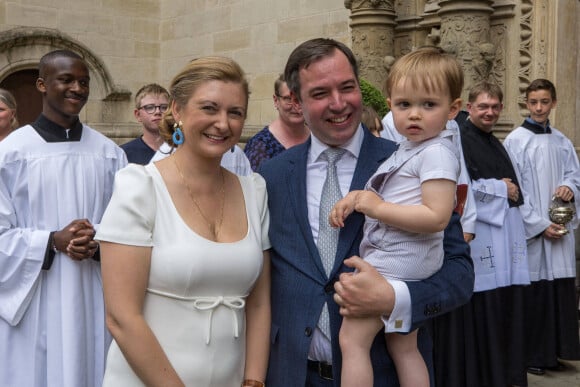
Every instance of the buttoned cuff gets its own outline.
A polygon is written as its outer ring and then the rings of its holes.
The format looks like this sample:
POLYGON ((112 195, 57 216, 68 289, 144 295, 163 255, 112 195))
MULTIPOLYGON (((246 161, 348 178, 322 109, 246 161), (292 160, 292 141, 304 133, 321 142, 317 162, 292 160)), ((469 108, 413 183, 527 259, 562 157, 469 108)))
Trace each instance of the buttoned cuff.
POLYGON ((407 285, 405 282, 397 280, 389 280, 390 285, 393 287, 395 295, 395 304, 390 316, 382 316, 382 319, 385 325, 385 333, 394 332, 409 332, 411 328, 412 316, 412 309, 410 293, 407 285))

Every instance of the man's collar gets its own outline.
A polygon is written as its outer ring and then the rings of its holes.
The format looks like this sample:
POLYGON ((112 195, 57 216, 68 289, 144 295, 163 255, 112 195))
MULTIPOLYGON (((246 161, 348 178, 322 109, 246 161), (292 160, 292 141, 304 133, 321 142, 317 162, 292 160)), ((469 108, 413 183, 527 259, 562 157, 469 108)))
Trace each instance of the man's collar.
POLYGON ((41 114, 34 123, 30 124, 46 142, 65 142, 80 141, 82 134, 83 125, 78 118, 71 126, 70 128, 65 128, 48 119, 47 117, 41 114))
MULTIPOLYGON (((340 146, 341 148, 345 149, 350 153, 357 159, 358 159, 360 151, 364 137, 364 131, 360 123, 354 134, 348 142, 340 146)), ((316 161, 319 157, 329 146, 318 139, 311 130, 311 139, 310 154, 311 160, 316 161)))

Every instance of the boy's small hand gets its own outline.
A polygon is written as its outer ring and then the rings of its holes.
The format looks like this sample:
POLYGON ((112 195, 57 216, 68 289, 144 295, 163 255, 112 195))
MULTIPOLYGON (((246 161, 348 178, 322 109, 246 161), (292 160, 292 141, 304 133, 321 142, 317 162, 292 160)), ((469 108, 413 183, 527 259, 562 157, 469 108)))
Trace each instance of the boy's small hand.
POLYGON ((348 193, 345 197, 338 201, 334 206, 329 215, 329 222, 332 227, 344 227, 344 221, 354 210, 356 196, 359 191, 353 191, 348 193))

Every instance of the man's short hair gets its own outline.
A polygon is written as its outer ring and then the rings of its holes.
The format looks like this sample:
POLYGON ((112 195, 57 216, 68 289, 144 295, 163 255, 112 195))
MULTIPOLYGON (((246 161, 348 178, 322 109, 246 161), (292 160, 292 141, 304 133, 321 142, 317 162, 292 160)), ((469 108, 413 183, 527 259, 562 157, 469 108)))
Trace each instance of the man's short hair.
POLYGON ((332 55, 337 50, 343 53, 347 58, 352 68, 353 72, 358 82, 358 67, 356 59, 352 51, 344 44, 335 40, 327 38, 316 38, 307 41, 301 44, 293 50, 289 57, 285 67, 284 74, 289 90, 294 93, 299 100, 301 99, 300 94, 301 87, 300 83, 299 74, 300 70, 306 68, 311 64, 321 59, 332 55))
POLYGON ((70 50, 63 49, 61 50, 55 50, 50 52, 46 54, 40 59, 39 66, 39 77, 44 78, 46 74, 46 70, 48 66, 50 66, 55 59, 63 57, 68 58, 76 59, 80 60, 84 62, 84 59, 78 54, 70 50))
POLYGON ((476 100, 479 95, 484 93, 489 95, 489 96, 497 98, 503 104, 503 93, 501 89, 497 84, 486 81, 480 81, 473 86, 470 90, 468 97, 468 102, 472 103, 476 100))

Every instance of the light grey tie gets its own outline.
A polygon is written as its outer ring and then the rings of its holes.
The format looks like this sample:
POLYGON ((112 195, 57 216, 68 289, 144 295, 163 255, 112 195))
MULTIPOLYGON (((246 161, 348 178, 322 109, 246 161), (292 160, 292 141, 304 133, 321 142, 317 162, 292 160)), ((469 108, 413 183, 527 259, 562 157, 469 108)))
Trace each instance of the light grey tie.
MULTIPOLYGON (((336 167, 336 163, 346 151, 342 148, 329 148, 322 153, 321 158, 327 160, 327 174, 322 191, 319 212, 319 229, 317 246, 327 276, 329 276, 334 264, 337 248, 339 233, 339 229, 331 227, 329 223, 329 213, 338 200, 342 198, 336 167)), ((330 338, 330 332, 328 307, 325 302, 318 326, 327 337, 330 338)))

